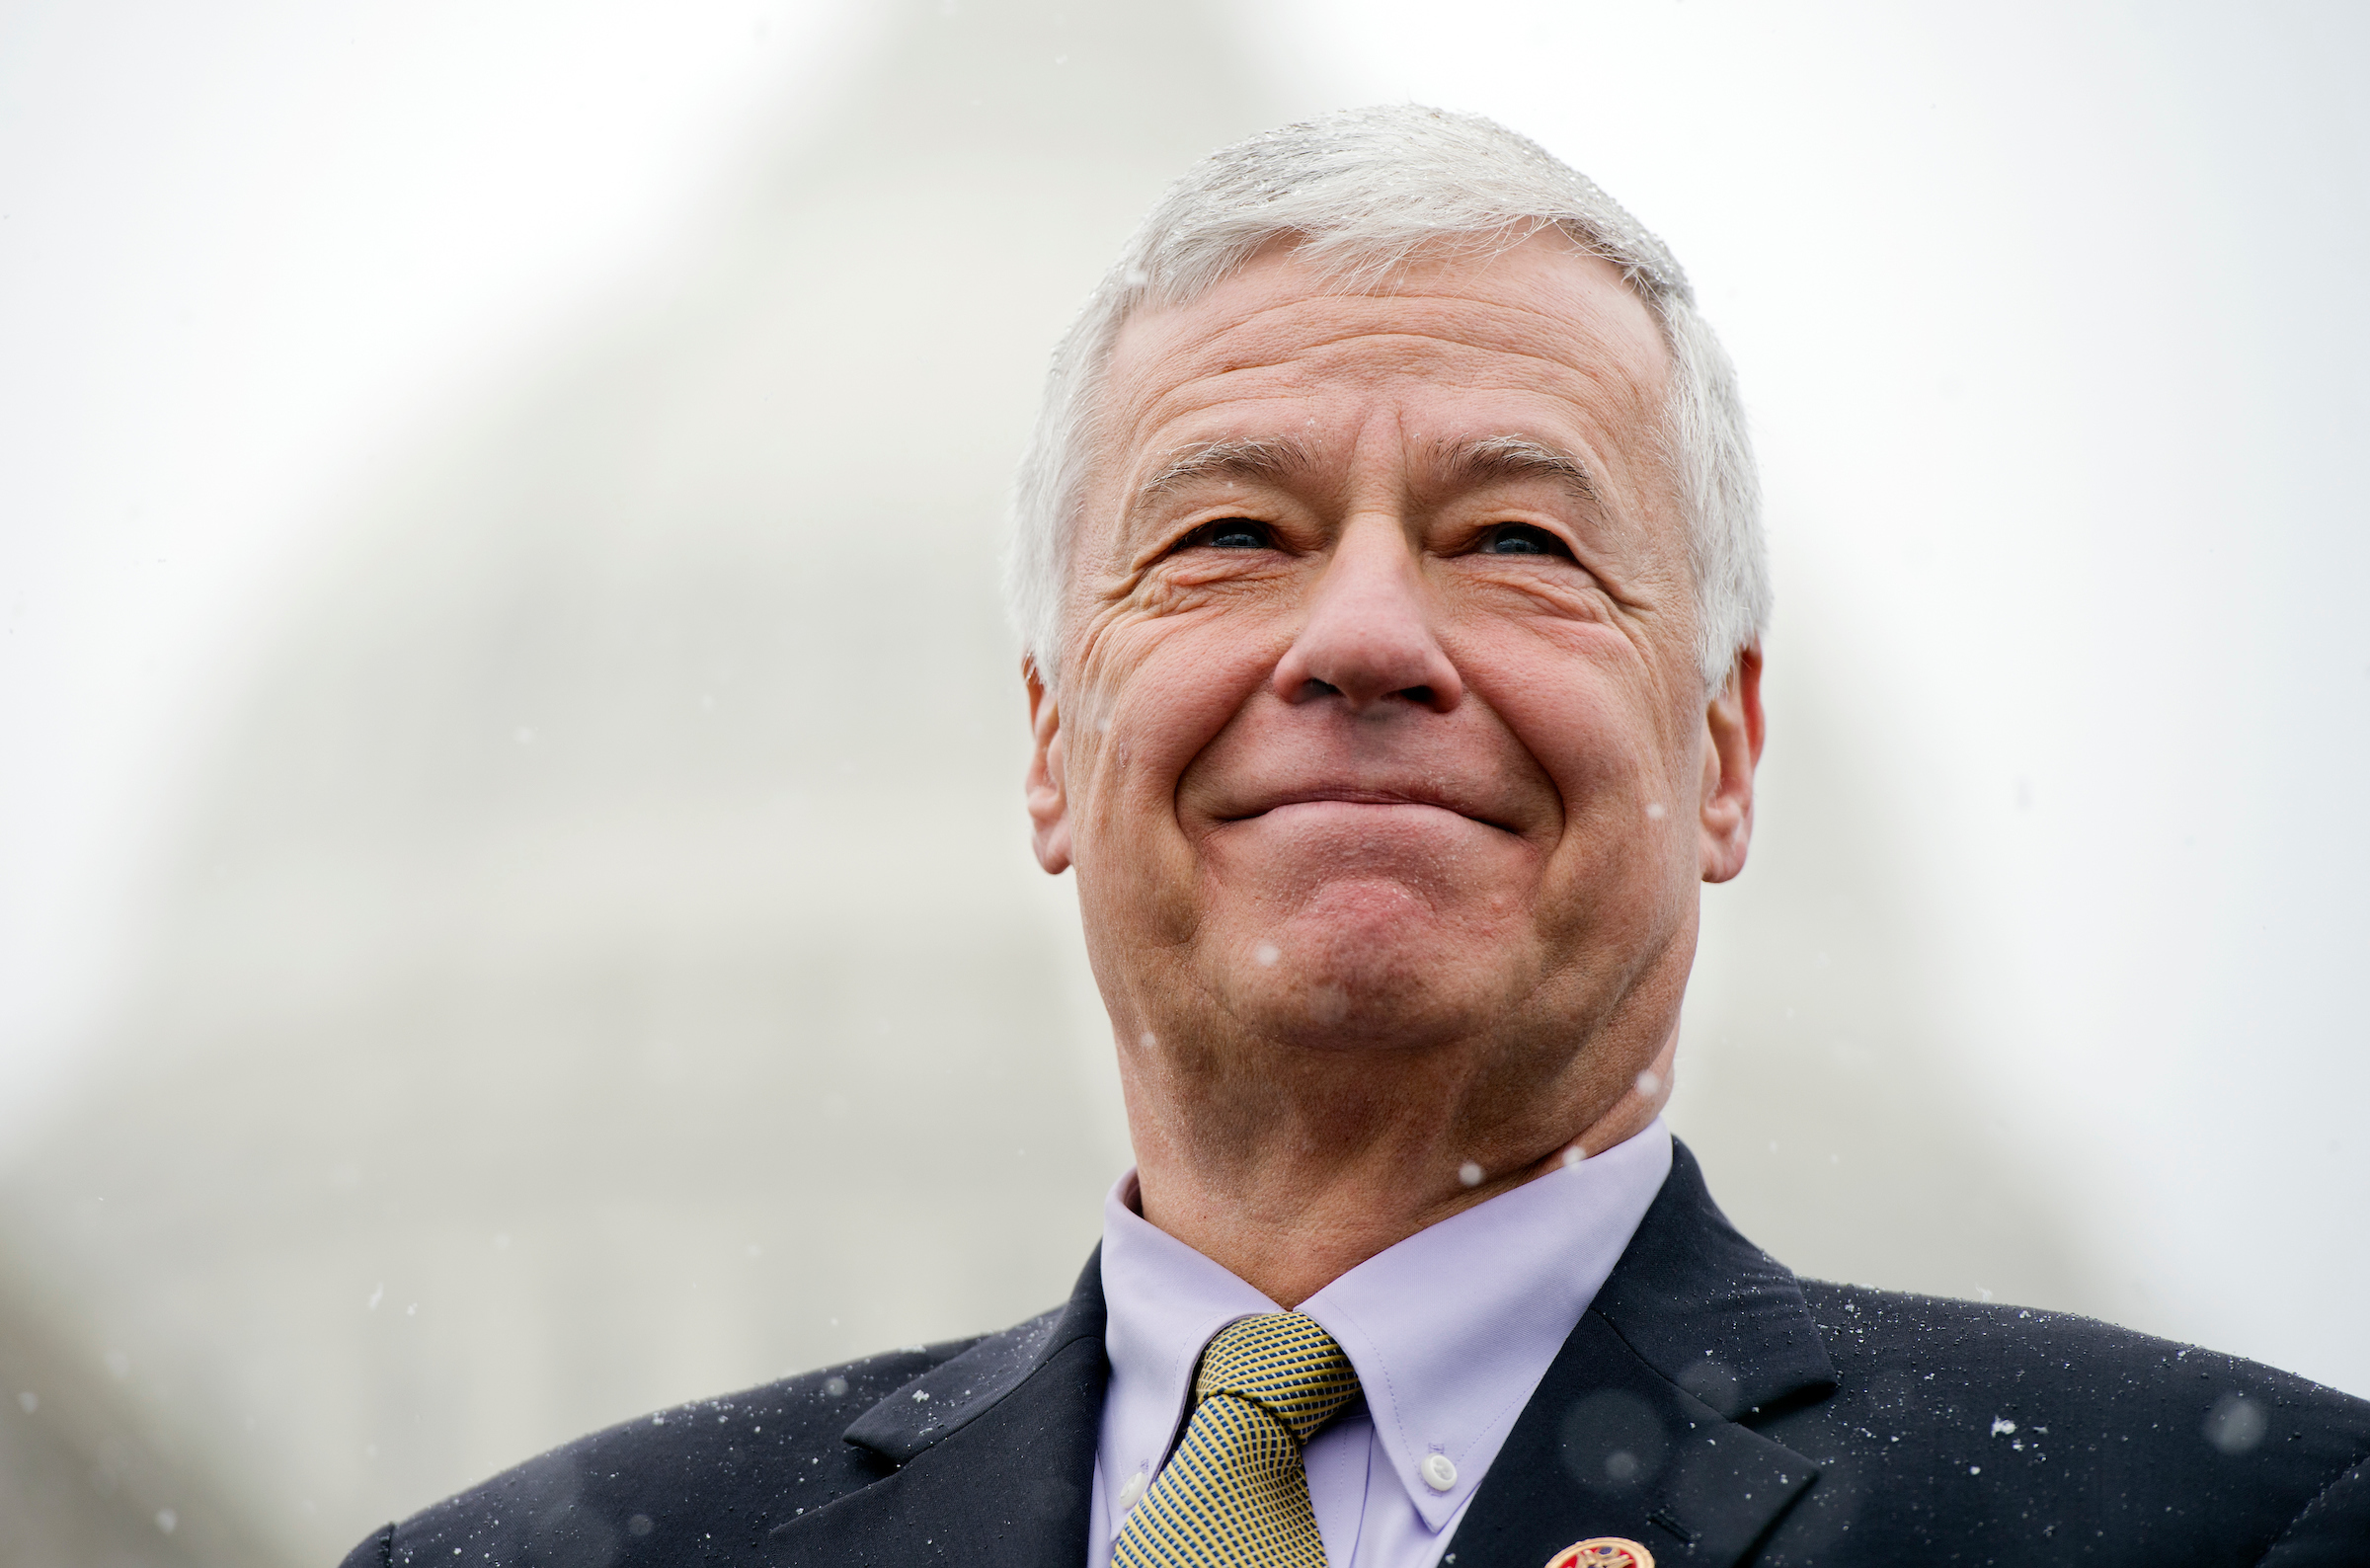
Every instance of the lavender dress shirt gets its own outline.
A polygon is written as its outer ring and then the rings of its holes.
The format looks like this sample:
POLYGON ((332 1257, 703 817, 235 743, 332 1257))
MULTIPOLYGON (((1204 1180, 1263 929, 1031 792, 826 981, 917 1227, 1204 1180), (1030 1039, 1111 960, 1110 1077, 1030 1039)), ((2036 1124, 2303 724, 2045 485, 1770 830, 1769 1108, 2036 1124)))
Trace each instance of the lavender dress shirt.
MULTIPOLYGON (((1314 1436, 1303 1456, 1328 1568, 1433 1568, 1520 1412, 1619 1259, 1672 1167, 1671 1134, 1659 1119, 1625 1142, 1493 1198, 1399 1242, 1331 1282, 1298 1307, 1334 1335, 1359 1374, 1364 1398, 1314 1436)), ((1108 1568, 1117 1533, 1180 1432, 1192 1375, 1207 1340, 1233 1320, 1283 1309, 1225 1269, 1146 1221, 1137 1211, 1136 1175, 1131 1170, 1107 1197, 1100 1271, 1108 1313, 1105 1342, 1111 1374, 1102 1414, 1090 1510, 1088 1568, 1108 1568)))

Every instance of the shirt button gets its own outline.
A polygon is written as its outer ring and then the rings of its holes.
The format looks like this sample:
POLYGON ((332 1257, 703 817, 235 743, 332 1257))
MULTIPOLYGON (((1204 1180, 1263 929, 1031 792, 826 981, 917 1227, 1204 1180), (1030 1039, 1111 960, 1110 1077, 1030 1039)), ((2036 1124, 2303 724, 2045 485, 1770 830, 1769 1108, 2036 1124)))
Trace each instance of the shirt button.
POLYGON ((1434 1492, 1446 1492, 1456 1485, 1458 1474, 1457 1467, 1445 1454, 1434 1452, 1426 1456, 1418 1468, 1424 1481, 1434 1492))
POLYGON ((1140 1468, 1121 1488, 1116 1501, 1117 1509, 1123 1514, 1131 1510, 1143 1497, 1147 1487, 1146 1472, 1140 1468))

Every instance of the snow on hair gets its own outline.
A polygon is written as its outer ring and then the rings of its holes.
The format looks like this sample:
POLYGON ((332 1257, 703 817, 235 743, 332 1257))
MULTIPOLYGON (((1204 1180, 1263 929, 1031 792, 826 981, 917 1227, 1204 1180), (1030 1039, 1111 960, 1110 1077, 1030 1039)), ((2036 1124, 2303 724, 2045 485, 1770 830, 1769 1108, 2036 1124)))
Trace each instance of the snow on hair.
POLYGON ((1592 182, 1531 141, 1479 117, 1409 105, 1348 110, 1263 133, 1217 151, 1174 184, 1151 209, 1056 349, 1034 431, 1019 472, 1006 576, 1007 604, 1027 653, 1049 683, 1056 678, 1064 598, 1091 449, 1100 381, 1123 325, 1139 307, 1187 305, 1224 281, 1265 246, 1283 239, 1349 287, 1382 279, 1415 256, 1447 249, 1486 257, 1552 228, 1582 251, 1611 261, 1656 316, 1674 359, 1664 449, 1689 522, 1703 680, 1715 690, 1767 624, 1771 595, 1756 470, 1731 362, 1696 307, 1685 274, 1667 248, 1592 182))

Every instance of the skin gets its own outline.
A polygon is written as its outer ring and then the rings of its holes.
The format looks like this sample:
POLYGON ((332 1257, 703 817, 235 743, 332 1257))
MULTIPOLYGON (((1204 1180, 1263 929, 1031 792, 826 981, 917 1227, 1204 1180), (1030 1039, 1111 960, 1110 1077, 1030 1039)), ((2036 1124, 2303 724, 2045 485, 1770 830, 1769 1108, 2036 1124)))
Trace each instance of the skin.
POLYGON ((1486 259, 1443 254, 1373 285, 1345 288, 1280 246, 1191 305, 1139 314, 1111 359, 1059 650, 1059 689, 1026 666, 1035 745, 1026 791, 1041 864, 1075 871, 1089 953, 1115 1031, 1146 1217, 1287 1306, 1415 1230, 1644 1128, 1666 1099, 1703 883, 1743 868, 1763 731, 1757 649, 1705 697, 1683 519, 1658 437, 1671 361, 1650 313, 1611 267, 1546 234, 1486 259))

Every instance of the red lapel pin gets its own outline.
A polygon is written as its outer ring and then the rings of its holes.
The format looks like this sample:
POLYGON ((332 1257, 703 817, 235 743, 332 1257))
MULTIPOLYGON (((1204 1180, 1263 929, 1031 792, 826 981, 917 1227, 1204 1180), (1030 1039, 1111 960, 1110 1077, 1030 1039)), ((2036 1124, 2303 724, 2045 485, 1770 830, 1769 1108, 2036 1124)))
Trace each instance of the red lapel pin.
POLYGON ((1565 1548, 1550 1559, 1544 1568, 1654 1568, 1654 1559, 1650 1551, 1640 1543, 1623 1537, 1602 1536, 1581 1540, 1565 1548))

